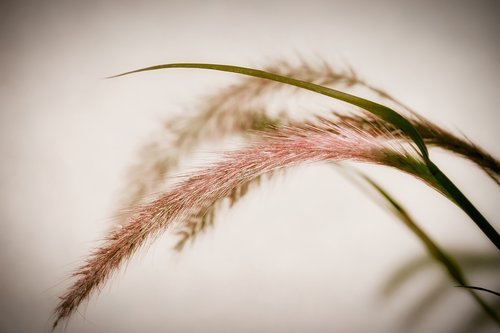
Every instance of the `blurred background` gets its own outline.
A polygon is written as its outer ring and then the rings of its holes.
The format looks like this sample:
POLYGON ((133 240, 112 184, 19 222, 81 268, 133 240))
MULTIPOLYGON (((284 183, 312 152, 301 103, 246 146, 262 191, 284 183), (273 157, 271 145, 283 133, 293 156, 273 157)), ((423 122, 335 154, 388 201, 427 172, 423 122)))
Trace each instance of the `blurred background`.
MULTIPOLYGON (((50 332, 52 310, 71 281, 69 277, 109 229, 123 188, 127 168, 136 160, 138 150, 173 115, 197 111, 201 97, 240 79, 235 75, 193 70, 171 70, 108 80, 103 77, 141 67, 170 62, 208 62, 263 67, 278 59, 321 58, 339 67, 352 66, 363 79, 386 90, 430 119, 470 138, 495 156, 500 156, 498 127, 500 94, 499 2, 493 1, 288 1, 2 1, 0 6, 0 332, 50 332)), ((477 306, 466 292, 453 287, 439 267, 431 264, 414 274, 388 298, 382 291, 396 271, 416 258, 426 256, 423 246, 405 227, 327 165, 309 165, 295 169, 258 187, 231 210, 220 215, 213 227, 180 253, 171 251, 176 237, 165 236, 137 255, 70 319, 66 332, 292 332, 453 332, 475 318, 477 306), (419 304, 424 304, 417 320, 407 321, 419 304), (434 303, 422 303, 424 297, 442 292, 434 303)), ((496 250, 459 209, 411 177, 381 167, 361 166, 404 203, 423 228, 447 249, 488 256, 498 256, 496 250)), ((431 155, 499 230, 499 188, 470 162, 434 150, 431 155)), ((498 289, 498 270, 475 261, 468 275, 474 284, 498 289)), ((477 332, 491 332, 495 328, 487 322, 477 332)))

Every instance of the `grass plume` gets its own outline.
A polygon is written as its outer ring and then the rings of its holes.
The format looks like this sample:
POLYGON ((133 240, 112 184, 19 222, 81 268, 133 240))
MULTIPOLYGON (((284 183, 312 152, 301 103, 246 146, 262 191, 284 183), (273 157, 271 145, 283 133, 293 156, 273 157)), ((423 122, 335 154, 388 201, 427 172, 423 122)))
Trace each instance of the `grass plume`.
MULTIPOLYGON (((204 98, 199 111, 192 116, 183 117, 174 123, 169 123, 165 129, 170 136, 147 145, 143 150, 138 162, 129 172, 130 178, 126 185, 125 196, 120 205, 125 210, 135 206, 150 194, 158 191, 162 182, 177 165, 180 157, 190 153, 202 142, 215 140, 228 135, 241 134, 248 138, 248 133, 254 130, 272 129, 275 125, 292 121, 283 115, 277 118, 270 115, 266 108, 269 95, 273 94, 284 87, 281 83, 256 77, 244 77, 237 83, 204 98)), ((401 113, 405 115, 420 134, 427 145, 444 149, 460 155, 478 165, 494 180, 499 183, 500 163, 485 151, 470 141, 459 137, 426 119, 383 90, 372 85, 360 78, 352 68, 337 69, 323 61, 309 62, 302 60, 297 64, 281 61, 267 67, 265 71, 297 79, 331 87, 365 87, 379 98, 396 106, 401 113)), ((377 133, 391 132, 392 136, 405 141, 406 138, 397 127, 356 107, 352 115, 346 115, 335 112, 340 122, 351 122, 353 126, 377 133)), ((176 248, 181 249, 185 242, 196 235, 207 226, 212 224, 216 208, 214 206, 209 214, 202 215, 198 214, 188 218, 179 232, 181 237, 176 248)), ((128 214, 119 214, 121 218, 117 223, 124 224, 127 220, 128 214)))
POLYGON ((245 67, 230 65, 202 63, 169 63, 139 69, 108 77, 111 78, 120 77, 136 73, 166 69, 182 68, 185 69, 202 69, 216 71, 227 72, 265 79, 304 89, 322 95, 359 107, 394 126, 400 130, 411 139, 418 149, 428 170, 436 181, 444 191, 445 195, 469 216, 476 225, 498 250, 500 247, 500 235, 489 222, 473 204, 447 176, 440 169, 430 158, 428 149, 423 139, 417 130, 408 119, 389 107, 367 99, 321 85, 261 70, 245 67))
POLYGON ((201 208, 189 216, 181 223, 179 223, 176 233, 179 237, 174 249, 180 251, 184 248, 188 241, 193 241, 195 237, 204 231, 208 227, 213 225, 216 213, 224 201, 228 201, 230 207, 231 207, 248 193, 250 189, 259 185, 263 179, 272 177, 275 172, 268 172, 270 173, 260 175, 248 182, 246 182, 232 189, 229 195, 216 201, 214 204, 207 206, 201 208))
MULTIPOLYGON (((325 119, 320 119, 319 124, 302 124, 295 126, 289 126, 262 134, 266 138, 263 142, 251 144, 246 148, 226 154, 223 160, 181 182, 152 202, 138 208, 128 224, 110 234, 102 247, 96 250, 82 267, 74 274, 76 281, 66 294, 62 296, 61 301, 56 310, 55 327, 61 319, 66 318, 93 292, 97 290, 134 252, 145 244, 148 240, 152 240, 177 220, 182 220, 194 214, 203 214, 219 200, 230 197, 234 190, 265 174, 303 163, 346 160, 389 165, 394 166, 396 155, 411 156, 412 151, 408 151, 402 146, 388 145, 385 139, 374 137, 349 125, 342 127, 325 119)), ((420 157, 414 156, 415 161, 420 157)))
MULTIPOLYGON (((212 223, 218 206, 225 199, 232 204, 241 198, 265 176, 301 163, 351 161, 380 164, 396 168, 419 178, 454 202, 469 215, 497 247, 500 243, 498 234, 467 199, 433 163, 428 156, 427 145, 440 147, 466 157, 481 167, 498 183, 499 162, 469 141, 459 138, 418 115, 383 91, 367 84, 358 78, 353 71, 335 71, 325 63, 313 68, 305 62, 295 67, 284 62, 263 71, 234 66, 201 64, 175 64, 155 66, 132 72, 178 67, 201 68, 226 71, 249 75, 245 80, 205 99, 200 112, 166 127, 174 139, 166 145, 152 144, 146 148, 140 162, 132 171, 136 178, 130 182, 135 186, 123 203, 123 207, 132 208, 132 213, 119 221, 123 227, 110 233, 104 242, 74 274, 75 283, 62 297, 56 310, 54 326, 71 315, 83 301, 100 288, 135 252, 169 228, 176 227, 181 236, 176 248, 181 249, 186 242, 212 223), (283 83, 345 101, 355 107, 356 115, 336 115, 331 119, 317 117, 315 122, 294 123, 291 119, 270 117, 267 112, 265 96, 281 88, 283 83), (191 153, 201 141, 214 140, 234 133, 246 135, 252 133, 253 142, 243 149, 227 153, 221 161, 184 179, 150 202, 143 202, 145 196, 158 189, 159 184, 179 163, 180 156, 191 153), (382 99, 390 101, 403 111, 402 115, 384 105, 326 87, 332 85, 363 86, 375 93, 382 99), (247 103, 253 105, 248 108, 244 107, 247 103)), ((434 250, 433 255, 442 262, 461 285, 465 285, 461 272, 445 261, 442 252, 434 250)), ((409 228, 422 239, 418 229, 409 228)), ((399 210, 400 217, 406 218, 399 210)))
MULTIPOLYGON (((277 125, 292 120, 282 114, 279 118, 271 116, 266 108, 267 98, 284 87, 281 83, 256 77, 244 77, 239 82, 202 99, 201 109, 193 116, 182 117, 174 122, 166 124, 165 129, 175 139, 171 140, 164 137, 144 147, 139 162, 129 170, 130 178, 126 185, 125 196, 120 205, 125 210, 138 204, 151 194, 159 191, 160 186, 168 175, 177 167, 180 157, 190 153, 202 142, 213 141, 228 135, 241 134, 248 138, 248 133, 254 130, 271 129, 277 125)), ((405 114, 420 134, 427 145, 448 150, 474 162, 480 167, 494 180, 499 184, 500 163, 485 151, 470 141, 459 137, 426 119, 383 90, 372 85, 361 79, 352 68, 336 69, 324 61, 316 61, 312 63, 302 60, 297 64, 281 61, 267 67, 265 71, 331 87, 365 87, 379 98, 396 106, 401 113, 405 114)), ((350 122, 356 127, 375 133, 391 132, 391 136, 406 140, 400 129, 389 123, 366 112, 359 108, 355 108, 355 113, 348 115, 335 112, 340 122, 350 122)), ((180 239, 176 248, 181 249, 186 241, 194 237, 207 226, 213 223, 216 207, 212 207, 206 214, 201 212, 189 217, 179 231, 180 239)), ((118 214, 122 217, 117 222, 123 225, 127 220, 128 214, 118 214)))
MULTIPOLYGON (((143 147, 137 163, 131 167, 128 173, 129 177, 124 189, 124 196, 119 204, 121 217, 116 221, 120 224, 126 223, 128 217, 127 210, 137 205, 147 196, 158 191, 163 180, 178 166, 180 158, 193 152, 200 143, 217 140, 232 134, 246 134, 250 131, 269 129, 289 120, 282 117, 270 116, 267 109, 268 97, 287 86, 277 82, 254 77, 245 77, 235 84, 231 85, 201 99, 201 105, 195 114, 181 117, 173 122, 166 122, 161 137, 143 147)), ((342 70, 335 69, 326 62, 315 62, 315 65, 302 61, 295 65, 285 61, 280 61, 266 67, 266 71, 272 72, 323 85, 342 87, 350 87, 360 82, 354 72, 350 69, 342 70)))
MULTIPOLYGON (((498 184, 500 184, 500 162, 491 155, 468 139, 460 137, 441 127, 422 116, 413 113, 409 115, 410 121, 420 134, 426 144, 432 147, 440 148, 458 155, 474 163, 483 170, 498 184)), ((337 113, 337 117, 342 121, 348 122, 365 130, 371 131, 375 134, 377 130, 382 128, 390 131, 392 135, 405 139, 401 135, 401 131, 392 125, 368 114, 364 113, 348 115, 337 113)))

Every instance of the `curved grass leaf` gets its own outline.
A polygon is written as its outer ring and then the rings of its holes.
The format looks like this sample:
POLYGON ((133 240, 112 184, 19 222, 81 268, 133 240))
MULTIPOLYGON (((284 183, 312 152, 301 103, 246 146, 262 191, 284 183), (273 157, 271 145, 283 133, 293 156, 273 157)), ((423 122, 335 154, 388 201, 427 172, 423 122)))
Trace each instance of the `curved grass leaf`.
POLYGON ((460 267, 456 261, 433 241, 431 237, 426 234, 417 224, 403 206, 384 189, 379 184, 363 173, 357 172, 358 176, 366 183, 378 193, 388 207, 398 219, 416 235, 423 244, 428 252, 434 260, 442 265, 446 270, 451 279, 457 283, 462 287, 467 288, 471 295, 482 309, 500 326, 500 319, 493 309, 476 293, 475 294, 474 289, 480 290, 484 290, 483 288, 473 287, 467 287, 467 281, 460 267))
POLYGON ((118 77, 135 73, 172 68, 188 68, 205 69, 236 73, 275 81, 305 89, 340 100, 359 107, 373 114, 398 128, 411 138, 418 148, 430 172, 445 191, 449 199, 462 209, 476 224, 497 248, 500 250, 500 235, 477 209, 468 199, 442 171, 430 160, 427 148, 420 134, 408 120, 390 108, 375 102, 327 87, 296 79, 260 70, 245 67, 217 64, 195 63, 172 63, 148 67, 119 74, 111 77, 118 77))
MULTIPOLYGON (((281 123, 287 123, 285 113, 272 117, 268 116, 267 105, 263 97, 285 86, 278 82, 248 76, 238 84, 232 85, 206 97, 201 109, 193 116, 178 119, 175 123, 169 123, 168 129, 176 138, 169 146, 175 149, 168 149, 158 143, 146 146, 142 153, 147 153, 147 157, 143 156, 130 172, 132 182, 126 185, 128 195, 121 206, 125 210, 136 205, 144 198, 146 193, 154 193, 159 191, 159 184, 177 163, 181 155, 191 152, 200 141, 212 140, 231 134, 238 134, 246 138, 252 130, 271 130, 281 123)), ((359 78, 352 68, 338 71, 322 60, 319 65, 312 65, 302 59, 298 67, 283 60, 267 67, 266 71, 338 89, 338 86, 349 87, 356 86, 363 87, 374 93, 383 100, 391 103, 398 107, 417 130, 428 147, 438 147, 459 155, 475 163, 494 181, 500 186, 500 162, 468 139, 459 137, 425 118, 386 92, 359 78)), ((362 115, 358 113, 347 115, 332 111, 340 122, 350 122, 356 127, 373 133, 374 137, 391 135, 390 139, 407 140, 406 136, 402 135, 400 130, 371 114, 358 108, 362 115)), ((181 249, 184 243, 191 240, 213 221, 215 207, 188 218, 179 232, 181 239, 175 249, 181 249)), ((129 217, 126 213, 119 215, 124 218, 116 222, 126 224, 129 217)))
POLYGON ((275 74, 261 70, 237 66, 215 64, 193 63, 175 63, 152 66, 108 77, 113 78, 141 72, 172 68, 190 68, 205 69, 236 73, 275 81, 305 89, 340 100, 367 110, 377 116, 400 129, 410 137, 415 143, 424 157, 428 157, 428 150, 420 135, 409 121, 393 110, 385 106, 366 99, 343 92, 327 87, 281 75, 275 74))

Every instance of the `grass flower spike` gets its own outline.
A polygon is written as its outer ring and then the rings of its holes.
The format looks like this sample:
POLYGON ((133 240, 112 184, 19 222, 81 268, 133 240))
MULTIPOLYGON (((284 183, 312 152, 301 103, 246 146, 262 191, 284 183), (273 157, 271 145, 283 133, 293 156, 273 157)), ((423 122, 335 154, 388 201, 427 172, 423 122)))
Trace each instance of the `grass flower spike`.
MULTIPOLYGON (((118 75, 168 68, 198 68, 238 73, 248 76, 242 82, 207 98, 199 113, 165 127, 173 139, 165 143, 154 143, 147 146, 139 162, 131 171, 132 177, 128 187, 132 187, 121 206, 130 212, 116 219, 121 227, 111 231, 102 244, 73 275, 74 283, 62 297, 55 311, 54 329, 61 320, 68 319, 84 301, 101 288, 124 263, 138 250, 153 241, 166 230, 176 230, 182 236, 176 248, 181 250, 185 243, 208 225, 212 224, 218 205, 224 201, 233 204, 263 178, 304 163, 333 162, 349 161, 382 165, 397 169, 420 179, 452 201, 471 217, 493 244, 500 248, 500 237, 497 232, 451 181, 430 159, 427 147, 440 147, 469 159, 480 167, 499 184, 500 163, 493 157, 469 141, 458 137, 420 116, 385 92, 362 81, 351 71, 335 71, 325 63, 315 68, 303 62, 297 67, 283 62, 264 71, 235 66, 206 64, 169 64, 150 67, 118 75), (316 117, 311 121, 297 121, 286 116, 273 118, 266 110, 266 96, 284 85, 311 91, 346 102, 353 108, 353 113, 348 115, 332 111, 329 117, 316 117), (220 139, 230 134, 243 134, 250 143, 240 149, 225 153, 218 162, 185 177, 148 203, 145 199, 152 193, 158 191, 161 182, 177 167, 182 156, 192 153, 202 141, 220 139), (330 88, 330 86, 363 86, 382 99, 396 105, 401 114, 382 104, 330 88)), ((393 211, 426 246, 430 254, 446 268, 455 282, 465 286, 466 280, 451 258, 419 228, 401 206, 371 179, 366 177, 366 181, 386 200, 393 211)), ((473 290, 468 290, 487 313, 498 322, 498 318, 473 290)))
POLYGON ((128 224, 110 234, 103 246, 95 251, 88 260, 74 275, 77 279, 75 283, 63 297, 56 311, 57 319, 54 326, 63 318, 68 317, 90 294, 98 289, 133 253, 147 242, 152 240, 172 224, 215 204, 219 200, 230 197, 233 190, 246 184, 264 174, 291 167, 304 163, 327 161, 355 161, 395 166, 398 161, 411 157, 413 161, 418 161, 418 155, 406 150, 403 146, 389 145, 385 139, 369 135, 349 125, 342 126, 321 118, 318 124, 301 124, 263 133, 265 140, 238 151, 228 153, 223 160, 211 167, 192 176, 181 182, 152 202, 137 209, 131 218, 128 224))

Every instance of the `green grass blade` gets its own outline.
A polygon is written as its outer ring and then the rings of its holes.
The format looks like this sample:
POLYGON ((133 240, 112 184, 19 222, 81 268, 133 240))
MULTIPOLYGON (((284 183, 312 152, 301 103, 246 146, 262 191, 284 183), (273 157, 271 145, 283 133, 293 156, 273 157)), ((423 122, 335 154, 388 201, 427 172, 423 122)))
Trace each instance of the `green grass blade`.
POLYGON ((172 68, 190 68, 214 70, 234 73, 271 80, 294 86, 308 90, 340 100, 359 107, 377 116, 401 130, 412 139, 420 151, 428 168, 437 181, 445 190, 449 198, 465 212, 476 224, 497 248, 500 250, 500 236, 497 232, 486 219, 441 170, 430 160, 427 148, 421 136, 412 124, 405 118, 395 111, 385 106, 366 99, 342 92, 331 88, 260 70, 245 67, 217 64, 195 63, 172 63, 153 66, 131 71, 110 77, 118 77, 135 73, 172 68))
POLYGON ((172 68, 190 68, 205 69, 236 73, 275 81, 305 89, 343 101, 362 108, 370 112, 400 129, 410 137, 415 143, 424 157, 429 155, 427 148, 418 132, 410 122, 398 113, 391 109, 385 106, 366 99, 342 92, 331 88, 300 80, 260 70, 243 67, 217 64, 191 63, 175 63, 171 64, 165 64, 148 67, 109 77, 112 78, 147 71, 172 68))
POLYGON ((468 199, 448 177, 429 159, 425 159, 425 163, 433 176, 440 185, 445 189, 448 194, 448 197, 469 216, 490 240, 500 251, 500 235, 486 219, 468 199))
MULTIPOLYGON (((466 279, 459 265, 454 259, 435 243, 433 239, 429 236, 421 229, 402 205, 377 183, 369 177, 364 174, 357 172, 359 176, 377 192, 385 201, 389 206, 390 210, 397 216, 399 220, 409 228, 415 236, 417 236, 431 256, 433 258, 445 268, 451 279, 458 283, 460 287, 467 288, 469 292, 483 310, 500 326, 500 319, 496 313, 473 289, 479 289, 479 287, 468 287, 466 279)), ((486 289, 480 288, 481 291, 486 289)))

